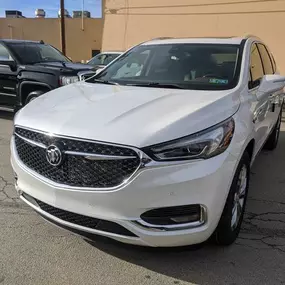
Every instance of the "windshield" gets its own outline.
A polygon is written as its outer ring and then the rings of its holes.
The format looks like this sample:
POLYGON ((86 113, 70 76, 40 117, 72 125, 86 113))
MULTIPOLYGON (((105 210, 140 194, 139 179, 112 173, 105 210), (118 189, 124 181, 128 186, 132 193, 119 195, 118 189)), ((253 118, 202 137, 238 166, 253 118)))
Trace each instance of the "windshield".
POLYGON ((88 63, 88 64, 93 65, 107 65, 121 54, 119 53, 114 53, 110 54, 104 53, 103 54, 99 54, 92 58, 88 63))
POLYGON ((45 62, 69 62, 71 61, 67 58, 56 49, 50 45, 37 43, 13 43, 9 44, 10 47, 14 53, 19 59, 22 64, 31 64, 45 62))
POLYGON ((136 47, 125 54, 96 76, 86 82, 110 82, 114 84, 152 87, 193 89, 202 90, 215 90, 232 88, 237 84, 239 77, 239 63, 241 56, 239 55, 240 45, 210 44, 165 44, 161 45, 143 45, 136 47))

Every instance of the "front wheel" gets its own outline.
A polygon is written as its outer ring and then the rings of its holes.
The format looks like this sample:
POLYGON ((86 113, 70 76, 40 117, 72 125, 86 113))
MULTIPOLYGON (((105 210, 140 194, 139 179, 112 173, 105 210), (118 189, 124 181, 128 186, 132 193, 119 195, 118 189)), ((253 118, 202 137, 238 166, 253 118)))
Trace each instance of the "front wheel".
POLYGON ((36 98, 45 93, 46 92, 41 90, 37 90, 35 91, 31 91, 33 92, 29 93, 24 102, 25 106, 26 105, 32 101, 36 99, 36 98))
POLYGON ((28 95, 27 100, 26 98, 25 105, 26 105, 38 97, 38 95, 32 94, 30 95, 28 95))
POLYGON ((250 159, 249 155, 246 151, 240 161, 235 174, 233 180, 227 199, 221 218, 213 236, 215 243, 221 245, 230 245, 235 241, 239 234, 242 222, 245 209, 246 201, 248 192, 250 171, 250 159))

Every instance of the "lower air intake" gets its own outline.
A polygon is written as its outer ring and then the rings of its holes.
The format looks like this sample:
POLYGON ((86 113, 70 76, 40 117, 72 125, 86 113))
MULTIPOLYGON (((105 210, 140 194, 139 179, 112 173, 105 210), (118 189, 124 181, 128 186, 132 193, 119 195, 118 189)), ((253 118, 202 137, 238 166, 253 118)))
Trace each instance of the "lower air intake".
MULTIPOLYGON (((94 218, 71 212, 60 209, 47 204, 37 199, 33 198, 38 205, 43 211, 61 220, 74 224, 82 226, 87 228, 99 230, 100 231, 112 233, 125 236, 133 237, 137 237, 137 236, 125 228, 118 224, 113 222, 94 218)), ((31 198, 28 194, 23 193, 24 198, 30 200, 31 198)))

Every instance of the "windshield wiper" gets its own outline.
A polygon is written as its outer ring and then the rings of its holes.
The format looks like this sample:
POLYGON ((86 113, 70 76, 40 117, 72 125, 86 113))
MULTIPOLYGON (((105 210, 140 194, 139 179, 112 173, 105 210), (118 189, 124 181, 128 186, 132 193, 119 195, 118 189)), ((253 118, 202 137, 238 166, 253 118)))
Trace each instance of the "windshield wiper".
POLYGON ((147 87, 151 87, 164 88, 181 89, 186 89, 180 85, 176 84, 168 83, 150 82, 146 82, 148 83, 137 83, 125 84, 128 86, 132 86, 147 87))
POLYGON ((119 83, 111 81, 106 80, 94 79, 93 78, 93 82, 104 84, 109 85, 119 85, 119 83))

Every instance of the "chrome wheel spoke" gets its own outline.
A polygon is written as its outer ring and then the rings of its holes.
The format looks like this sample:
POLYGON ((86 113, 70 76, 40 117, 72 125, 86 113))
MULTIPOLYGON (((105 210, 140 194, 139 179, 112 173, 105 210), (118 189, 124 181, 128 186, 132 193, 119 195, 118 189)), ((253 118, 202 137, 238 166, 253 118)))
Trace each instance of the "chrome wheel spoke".
POLYGON ((239 178, 238 180, 236 192, 234 196, 234 204, 232 209, 232 213, 231 226, 233 230, 236 228, 240 220, 244 206, 248 180, 247 173, 248 171, 246 165, 243 165, 239 174, 239 178))
POLYGON ((237 208, 237 203, 234 203, 234 206, 232 210, 232 216, 234 216, 235 212, 236 214, 237 208))
POLYGON ((244 166, 241 172, 240 179, 240 183, 239 196, 244 195, 245 193, 246 188, 247 184, 247 171, 245 167, 244 166))
POLYGON ((237 211, 238 213, 237 207, 238 209, 237 203, 235 203, 232 211, 232 215, 231 226, 233 228, 235 228, 236 223, 237 219, 237 211))
POLYGON ((239 203, 240 207, 243 208, 244 202, 244 198, 241 198, 240 196, 239 203))
POLYGON ((242 211, 242 207, 243 208, 239 202, 237 205, 237 221, 239 221, 242 211))

